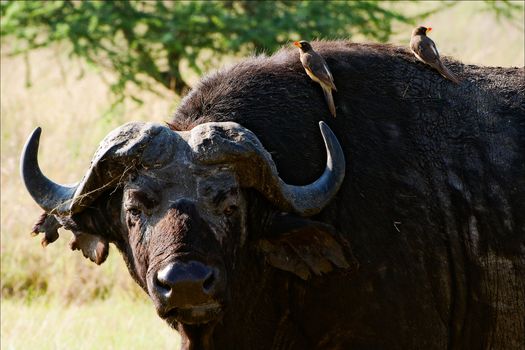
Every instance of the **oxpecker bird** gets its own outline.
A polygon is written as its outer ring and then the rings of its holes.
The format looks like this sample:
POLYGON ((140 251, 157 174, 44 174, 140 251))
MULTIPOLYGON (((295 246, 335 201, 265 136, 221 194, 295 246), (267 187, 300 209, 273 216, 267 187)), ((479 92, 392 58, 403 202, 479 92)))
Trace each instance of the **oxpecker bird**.
POLYGON ((332 75, 324 58, 316 52, 313 49, 310 43, 304 40, 294 42, 294 45, 300 49, 300 60, 308 76, 314 81, 320 84, 322 88, 330 111, 333 117, 336 117, 336 110, 332 94, 332 90, 337 91, 332 75))
POLYGON ((420 26, 413 30, 410 43, 410 47, 417 59, 437 70, 441 75, 455 83, 458 84, 459 82, 458 78, 441 62, 439 53, 433 40, 426 36, 428 32, 430 32, 433 28, 420 26))

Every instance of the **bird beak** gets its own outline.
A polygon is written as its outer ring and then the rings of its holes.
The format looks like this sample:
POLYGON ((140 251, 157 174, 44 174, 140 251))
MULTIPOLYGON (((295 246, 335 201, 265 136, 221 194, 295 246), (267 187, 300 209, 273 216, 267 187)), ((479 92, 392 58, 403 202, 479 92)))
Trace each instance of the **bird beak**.
POLYGON ((427 33, 428 33, 433 29, 431 27, 427 27, 426 32, 427 33))
POLYGON ((299 48, 301 48, 301 43, 297 41, 295 41, 294 43, 294 47, 295 46, 299 48))

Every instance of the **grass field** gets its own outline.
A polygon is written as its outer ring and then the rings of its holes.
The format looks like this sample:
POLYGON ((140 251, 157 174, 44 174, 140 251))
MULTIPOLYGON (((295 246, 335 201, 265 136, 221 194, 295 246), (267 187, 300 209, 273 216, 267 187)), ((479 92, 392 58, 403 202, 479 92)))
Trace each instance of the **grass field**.
POLYGON ((178 100, 167 92, 163 97, 144 94, 147 102, 140 108, 128 103, 111 116, 104 115, 109 105, 109 92, 99 73, 59 54, 60 48, 38 50, 29 56, 32 86, 25 87, 26 72, 22 57, 11 58, 3 56, 1 62, 1 272, 1 349, 174 349, 179 341, 178 334, 160 320, 145 295, 132 281, 118 252, 112 248, 108 260, 99 267, 67 248, 71 233, 63 231, 59 240, 44 249, 39 245, 40 237, 30 238, 30 229, 40 211, 23 188, 18 171, 18 164, 21 148, 29 132, 37 126, 42 126, 40 165, 49 177, 61 183, 74 183, 82 176, 99 141, 114 127, 131 120, 148 120, 161 122, 169 119, 169 115, 178 100), (82 68, 85 76, 77 81, 82 68), (55 60, 61 58, 60 64, 55 60))
POLYGON ((150 304, 144 299, 132 299, 115 295, 108 299, 100 300, 94 300, 89 303, 64 305, 57 300, 47 301, 41 298, 29 303, 16 299, 7 299, 2 301, 2 314, 1 323, 2 341, 1 346, 2 350, 21 349, 36 349, 40 350, 63 349, 91 350, 108 349, 176 349, 179 343, 179 339, 175 331, 168 328, 156 314, 150 304))
MULTIPOLYGON (((119 254, 113 248, 107 261, 99 267, 67 248, 70 233, 62 231, 60 240, 44 249, 39 245, 39 238, 30 238, 29 231, 40 211, 27 194, 19 178, 18 163, 21 149, 27 135, 37 126, 43 126, 41 145, 40 164, 45 174, 57 182, 70 183, 78 181, 87 167, 99 141, 114 127, 131 120, 166 121, 180 99, 166 91, 163 97, 145 93, 140 96, 146 102, 141 107, 128 102, 110 115, 105 114, 109 104, 109 91, 104 81, 112 78, 65 56, 61 46, 36 51, 29 56, 30 72, 26 70, 23 58, 2 56, 1 65, 1 246, 1 349, 174 349, 179 340, 178 335, 157 317, 151 304, 130 278, 119 254), (31 87, 25 86, 27 74, 31 77, 31 87)), ((478 13, 474 11, 480 4, 465 2, 445 12, 434 15, 420 22, 434 27, 432 35, 442 52, 468 63, 499 66, 524 66, 524 36, 523 27, 497 21, 490 13, 478 13), (457 33, 468 33, 467 39, 457 33)), ((408 42, 411 27, 400 27, 391 41, 401 44, 408 42)), ((433 2, 423 2, 420 6, 434 6, 433 2)), ((406 2, 407 8, 414 6, 406 2)))

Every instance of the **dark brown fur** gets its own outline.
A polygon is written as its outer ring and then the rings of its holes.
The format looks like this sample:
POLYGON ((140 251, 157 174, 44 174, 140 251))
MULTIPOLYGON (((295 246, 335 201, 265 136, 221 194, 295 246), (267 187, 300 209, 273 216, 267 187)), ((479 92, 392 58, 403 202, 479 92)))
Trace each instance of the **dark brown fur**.
POLYGON ((338 92, 334 97, 339 112, 336 120, 328 114, 321 89, 305 75, 296 50, 287 47, 270 57, 254 57, 203 79, 183 100, 170 123, 172 130, 187 130, 205 121, 235 121, 254 132, 274 158, 282 180, 299 186, 315 180, 325 168, 325 150, 317 123, 323 119, 336 134, 346 155, 346 178, 338 194, 318 216, 304 219, 275 209, 254 189, 242 188, 247 210, 244 222, 234 215, 228 223, 228 238, 219 245, 211 237, 208 226, 190 203, 180 203, 168 210, 147 241, 140 230, 119 225, 122 190, 106 192, 89 208, 71 218, 80 231, 103 235, 122 251, 132 275, 147 292, 145 277, 154 265, 185 251, 211 264, 225 266, 224 310, 217 322, 205 325, 178 325, 187 348, 244 349, 388 349, 521 348, 525 342, 524 306, 525 272, 525 141, 524 69, 520 68, 490 68, 465 65, 444 57, 448 67, 463 80, 460 87, 449 83, 419 63, 407 49, 389 45, 338 42, 312 42, 314 49, 324 56, 338 82, 338 92), (246 242, 240 244, 243 227, 247 233, 246 242))
MULTIPOLYGON (((511 290, 524 289, 525 259, 523 250, 525 223, 518 213, 525 212, 525 126, 523 122, 525 85, 524 68, 489 68, 465 65, 446 57, 442 60, 463 82, 461 86, 450 84, 418 62, 407 48, 377 44, 359 44, 339 42, 312 42, 316 51, 324 56, 337 80, 339 92, 334 96, 339 118, 333 119, 327 113, 322 93, 304 74, 296 49, 286 48, 271 57, 255 57, 205 78, 183 101, 171 122, 187 126, 204 121, 235 121, 255 132, 275 160, 281 176, 286 182, 300 185, 315 180, 324 166, 324 151, 317 127, 318 120, 324 120, 338 136, 347 156, 347 176, 339 195, 319 217, 349 238, 361 267, 357 278, 335 282, 326 276, 320 284, 310 283, 300 288, 308 296, 301 300, 290 291, 290 303, 301 303, 300 310, 293 307, 290 316, 301 329, 302 337, 323 348, 428 348, 501 346, 508 347, 525 342, 523 320, 516 312, 525 300, 511 290), (496 277, 489 272, 504 262, 485 265, 490 253, 513 262, 517 270, 505 269, 502 277, 496 277), (502 287, 512 308, 505 311, 496 306, 501 302, 491 291, 502 287), (476 232, 476 249, 472 245, 472 230, 476 232), (495 329, 496 319, 506 325, 495 329)), ((225 338, 237 342, 238 327, 245 322, 239 317, 216 331, 216 341, 226 347, 225 338)), ((262 339, 248 331, 242 339, 262 339)), ((245 289, 238 296, 251 294, 245 289)), ((280 318, 276 316, 272 322, 278 324, 280 318)), ((275 306, 281 302, 275 296, 275 306)))

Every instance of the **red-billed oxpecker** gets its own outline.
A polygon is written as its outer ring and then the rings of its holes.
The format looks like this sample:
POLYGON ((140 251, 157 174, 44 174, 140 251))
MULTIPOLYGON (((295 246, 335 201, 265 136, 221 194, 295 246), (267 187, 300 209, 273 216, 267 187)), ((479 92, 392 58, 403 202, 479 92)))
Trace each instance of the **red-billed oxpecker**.
POLYGON ((446 67, 445 67, 441 61, 439 53, 433 40, 428 37, 427 34, 433 28, 420 26, 413 30, 410 43, 410 47, 417 59, 435 69, 444 77, 457 84, 459 84, 458 78, 446 67))
POLYGON ((332 116, 336 118, 336 110, 332 94, 332 90, 337 91, 332 75, 326 62, 323 57, 314 51, 310 43, 304 40, 294 42, 294 45, 300 49, 300 60, 308 76, 314 81, 320 84, 323 90, 325 98, 332 116))

